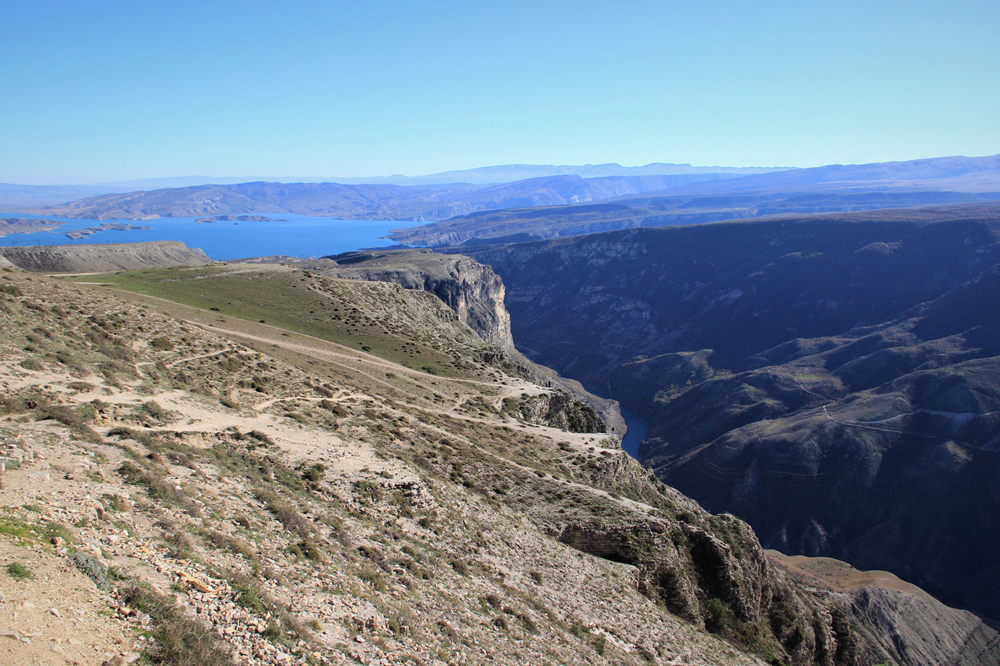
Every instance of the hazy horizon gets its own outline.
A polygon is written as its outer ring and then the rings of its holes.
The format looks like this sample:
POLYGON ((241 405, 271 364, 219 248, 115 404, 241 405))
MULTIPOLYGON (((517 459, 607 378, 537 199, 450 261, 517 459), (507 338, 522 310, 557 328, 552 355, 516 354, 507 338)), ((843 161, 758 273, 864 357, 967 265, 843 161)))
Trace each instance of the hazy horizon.
MULTIPOLYGON (((744 169, 781 170, 805 169, 826 166, 858 166, 870 163, 834 163, 805 167, 794 165, 765 165, 759 164, 737 165, 697 165, 686 163, 657 161, 644 164, 626 165, 616 162, 571 164, 541 164, 517 163, 489 165, 452 169, 431 173, 399 173, 358 176, 320 176, 250 175, 246 176, 216 175, 211 176, 192 174, 157 176, 118 181, 60 182, 0 182, 0 185, 18 185, 28 187, 49 187, 70 186, 90 187, 139 185, 171 181, 198 181, 185 185, 156 185, 157 189, 165 187, 185 187, 197 184, 236 184, 250 182, 314 183, 325 182, 358 184, 396 179, 425 179, 441 175, 517 167, 558 169, 569 168, 608 167, 613 166, 625 169, 640 169, 657 165, 665 165, 709 171, 715 169, 721 170, 726 169, 740 170, 744 169)), ((908 160, 886 160, 885 164, 947 158, 986 158, 994 155, 943 155, 925 156, 908 160)))

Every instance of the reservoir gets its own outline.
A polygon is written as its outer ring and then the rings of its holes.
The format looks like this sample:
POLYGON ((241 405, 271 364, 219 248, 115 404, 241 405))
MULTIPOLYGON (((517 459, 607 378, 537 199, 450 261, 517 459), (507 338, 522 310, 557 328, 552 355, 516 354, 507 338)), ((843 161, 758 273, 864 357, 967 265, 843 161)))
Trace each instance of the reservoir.
POLYGON ((149 220, 100 220, 59 218, 19 213, 0 213, 0 217, 58 220, 66 223, 50 231, 0 236, 0 246, 66 245, 141 242, 161 240, 181 241, 191 248, 201 248, 212 260, 227 260, 272 255, 312 258, 366 248, 394 246, 395 242, 381 238, 391 229, 417 226, 423 222, 379 220, 348 220, 277 213, 268 215, 281 221, 218 221, 210 223, 195 223, 196 217, 174 217, 149 220), (65 232, 100 226, 105 223, 121 223, 150 228, 115 231, 102 231, 74 241, 66 237, 65 232))

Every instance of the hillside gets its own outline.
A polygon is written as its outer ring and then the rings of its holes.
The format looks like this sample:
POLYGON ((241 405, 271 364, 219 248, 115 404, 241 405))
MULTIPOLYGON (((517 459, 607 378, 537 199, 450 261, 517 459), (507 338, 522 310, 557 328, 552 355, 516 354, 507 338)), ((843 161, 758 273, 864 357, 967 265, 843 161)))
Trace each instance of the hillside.
POLYGON ((208 185, 222 185, 252 182, 309 183, 330 182, 344 184, 437 185, 458 184, 491 185, 544 177, 569 175, 587 178, 614 176, 681 176, 673 184, 717 177, 733 177, 781 170, 784 168, 752 167, 702 167, 685 164, 653 163, 644 166, 626 167, 616 164, 582 165, 534 165, 518 164, 483 167, 415 176, 325 177, 278 178, 253 176, 240 178, 230 177, 188 176, 157 178, 89 185, 27 185, 0 183, 0 211, 13 211, 21 208, 54 205, 100 195, 208 185))
POLYGON ((514 338, 522 352, 645 415, 651 432, 639 453, 661 478, 714 511, 730 511, 751 523, 766 546, 793 553, 834 556, 861 567, 889 570, 952 603, 1000 617, 1000 577, 995 567, 1000 551, 989 521, 1000 512, 994 487, 997 440, 995 285, 1000 256, 997 208, 985 207, 777 220, 614 232, 563 240, 464 251, 495 269, 505 282, 514 338))
POLYGON ((7 465, 0 496, 7 507, 0 538, 4 561, 35 580, 2 579, 3 598, 20 606, 14 638, 4 649, 19 664, 138 656, 171 663, 228 664, 227 649, 247 664, 382 662, 386 663, 761 664, 745 651, 787 663, 866 664, 995 663, 996 634, 980 623, 940 606, 903 602, 885 606, 869 583, 872 617, 830 599, 830 589, 796 583, 767 557, 747 525, 727 515, 714 516, 654 479, 601 433, 571 432, 548 425, 572 403, 548 401, 548 412, 531 408, 556 392, 528 380, 434 296, 393 284, 334 279, 279 265, 232 264, 119 273, 59 280, 7 270, 0 273, 2 292, 4 419, 7 465), (931 627, 934 648, 909 655, 907 627, 920 621, 931 627), (888 628, 904 637, 888 651, 863 636, 888 628), (74 592, 57 600, 50 593, 56 584, 74 592), (43 609, 30 601, 53 598, 43 609))
POLYGON ((62 222, 51 220, 32 218, 0 218, 0 236, 5 236, 10 234, 25 233, 33 233, 41 231, 49 231, 57 228, 62 222))
POLYGON ((904 161, 853 165, 833 165, 760 174, 752 174, 731 183, 699 183, 683 189, 687 193, 736 193, 790 191, 807 187, 812 191, 853 191, 874 189, 888 191, 923 190, 933 189, 960 192, 1000 192, 1000 155, 978 157, 955 156, 904 161))
POLYGON ((123 244, 11 247, 0 247, 0 257, 23 270, 55 273, 62 272, 95 272, 160 267, 208 264, 212 261, 199 249, 188 248, 183 243, 174 241, 154 241, 145 243, 123 244))
POLYGON ((476 212, 418 227, 394 230, 391 237, 398 242, 430 246, 455 245, 473 240, 496 239, 495 242, 521 242, 534 239, 555 238, 637 227, 658 227, 782 215, 795 215, 991 201, 1000 200, 1000 156, 976 158, 950 157, 903 162, 829 166, 776 171, 678 184, 656 191, 565 202, 518 203, 513 199, 507 210, 476 212), (599 205, 586 205, 582 201, 605 201, 599 205))
POLYGON ((783 216, 934 206, 997 201, 1000 193, 973 193, 929 190, 912 192, 823 192, 793 191, 774 194, 650 195, 619 197, 596 203, 482 211, 416 227, 392 230, 390 237, 398 242, 432 247, 456 245, 488 245, 576 236, 622 229, 658 227, 783 216))

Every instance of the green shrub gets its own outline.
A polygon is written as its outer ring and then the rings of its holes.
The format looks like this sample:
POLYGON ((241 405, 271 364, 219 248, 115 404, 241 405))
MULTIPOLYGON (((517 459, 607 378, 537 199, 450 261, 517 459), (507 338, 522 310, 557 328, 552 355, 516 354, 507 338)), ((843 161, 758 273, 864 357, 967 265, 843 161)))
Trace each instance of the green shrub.
POLYGON ((248 435, 252 438, 264 444, 271 446, 276 446, 276 444, 272 438, 265 433, 259 430, 252 430, 248 435))
POLYGON ((326 466, 319 463, 317 463, 310 466, 303 471, 303 479, 312 484, 316 484, 322 481, 324 473, 326 470, 326 466))
POLYGON ((173 343, 168 338, 160 336, 155 338, 150 342, 150 346, 156 350, 161 351, 172 351, 174 347, 173 343))
POLYGON ((208 627, 197 621, 186 617, 182 611, 174 605, 172 599, 159 594, 147 586, 130 585, 121 590, 121 601, 149 615, 152 621, 155 641, 146 650, 144 656, 149 663, 167 666, 230 666, 232 662, 229 648, 214 636, 208 627))
POLYGON ((354 486, 355 493, 361 497, 370 501, 377 501, 381 499, 382 495, 382 488, 376 483, 363 479, 356 482, 354 486))
POLYGON ((705 604, 705 625, 707 630, 713 633, 720 633, 733 625, 735 618, 732 612, 723 601, 717 598, 711 598, 705 604))
POLYGON ((268 509, 283 526, 290 531, 298 534, 304 538, 308 536, 312 530, 309 522, 297 510, 291 503, 283 499, 271 490, 261 488, 255 491, 257 498, 266 504, 268 509))
POLYGON ((97 559, 90 555, 80 552, 71 554, 70 559, 77 568, 91 579, 96 584, 99 589, 106 590, 110 589, 110 584, 106 569, 97 559))
POLYGON ((7 574, 18 580, 31 580, 35 578, 33 572, 24 565, 19 562, 13 562, 8 564, 6 568, 7 574))
POLYGON ((249 561, 253 561, 257 554, 255 549, 246 541, 240 538, 231 536, 214 530, 208 533, 208 538, 211 543, 218 548, 226 550, 234 554, 242 556, 249 561))
POLYGON ((376 571, 370 569, 366 569, 359 572, 358 577, 361 580, 371 585, 376 591, 383 592, 387 591, 387 586, 381 575, 376 571))
POLYGON ((234 602, 252 612, 263 615, 270 611, 272 603, 260 586, 252 577, 236 573, 228 582, 235 593, 234 602))
POLYGON ((157 402, 150 400, 143 404, 143 410, 151 417, 158 420, 163 420, 166 415, 166 411, 157 402))

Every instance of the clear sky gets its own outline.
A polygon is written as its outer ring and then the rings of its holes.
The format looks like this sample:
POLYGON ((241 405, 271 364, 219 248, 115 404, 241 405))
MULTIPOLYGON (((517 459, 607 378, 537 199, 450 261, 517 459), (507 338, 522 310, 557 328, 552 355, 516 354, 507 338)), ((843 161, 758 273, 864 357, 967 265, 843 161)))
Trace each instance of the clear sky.
POLYGON ((374 0, 295 2, 196 0, 0 0, 0 183, 83 183, 185 175, 238 176, 324 176, 411 175, 505 163, 641 165, 654 161, 736 166, 807 166, 1000 153, 1000 0, 798 0, 464 1, 374 0))

